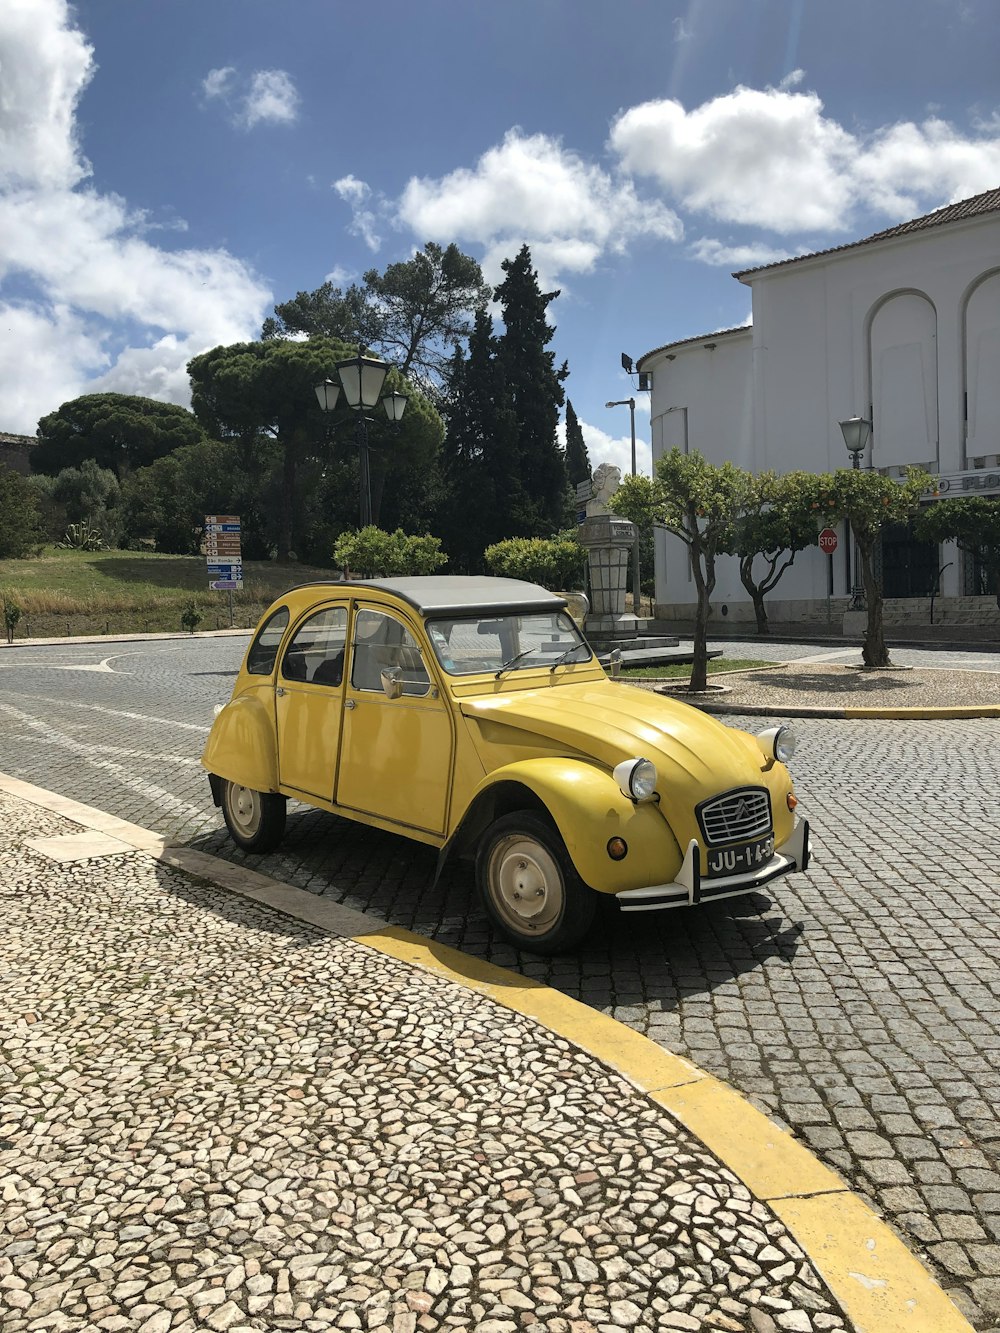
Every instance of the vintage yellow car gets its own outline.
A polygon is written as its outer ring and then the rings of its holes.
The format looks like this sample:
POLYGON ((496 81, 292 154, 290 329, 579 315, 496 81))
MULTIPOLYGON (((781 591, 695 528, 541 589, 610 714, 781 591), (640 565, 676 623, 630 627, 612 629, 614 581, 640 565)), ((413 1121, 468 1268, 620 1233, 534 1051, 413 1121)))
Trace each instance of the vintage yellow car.
POLYGON ((795 742, 785 726, 754 735, 727 727, 695 708, 609 677, 557 595, 530 583, 501 578, 433 576, 300 585, 271 605, 252 639, 229 701, 216 718, 201 759, 233 840, 248 853, 272 849, 283 835, 288 798, 438 847, 440 865, 450 856, 473 858, 485 910, 502 933, 520 948, 543 954, 571 948, 589 931, 600 895, 609 895, 626 911, 651 911, 746 893, 809 863, 809 825, 794 814, 796 799, 786 764, 795 742))

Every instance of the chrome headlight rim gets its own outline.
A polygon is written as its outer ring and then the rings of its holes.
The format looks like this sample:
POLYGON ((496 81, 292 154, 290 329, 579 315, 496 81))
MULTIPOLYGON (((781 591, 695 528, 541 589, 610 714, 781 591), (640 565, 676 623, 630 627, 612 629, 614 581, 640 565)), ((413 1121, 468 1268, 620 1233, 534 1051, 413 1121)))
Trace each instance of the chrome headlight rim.
POLYGON ((613 770, 613 776, 624 796, 636 803, 646 802, 655 798, 658 773, 652 761, 642 756, 637 756, 620 762, 613 770))
POLYGON ((787 764, 794 755, 797 747, 797 735, 789 725, 782 724, 765 730, 757 734, 757 739, 769 761, 787 764))

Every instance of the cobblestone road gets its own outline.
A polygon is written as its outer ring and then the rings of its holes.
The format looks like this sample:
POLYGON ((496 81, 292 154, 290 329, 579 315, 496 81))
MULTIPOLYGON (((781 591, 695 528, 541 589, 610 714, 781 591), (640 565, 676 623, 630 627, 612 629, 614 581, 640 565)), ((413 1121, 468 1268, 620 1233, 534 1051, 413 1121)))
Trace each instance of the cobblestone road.
MULTIPOLYGON (((252 861, 255 868, 533 976, 610 1013, 731 1083, 798 1134, 891 1220, 980 1328, 1000 1328, 1000 931, 996 908, 1000 879, 995 830, 1000 774, 1000 721, 799 721, 800 749, 793 766, 803 806, 817 833, 811 871, 748 899, 641 918, 609 917, 605 928, 574 957, 543 961, 522 957, 493 939, 472 895, 468 868, 455 866, 431 889, 436 856, 401 839, 293 807, 287 837, 277 853, 252 861)), ((0 768, 238 862, 213 808, 197 758, 216 703, 225 701, 245 643, 239 639, 133 645, 109 660, 114 645, 17 649, 0 652, 0 768)), ((808 655, 775 643, 774 657, 808 655)))

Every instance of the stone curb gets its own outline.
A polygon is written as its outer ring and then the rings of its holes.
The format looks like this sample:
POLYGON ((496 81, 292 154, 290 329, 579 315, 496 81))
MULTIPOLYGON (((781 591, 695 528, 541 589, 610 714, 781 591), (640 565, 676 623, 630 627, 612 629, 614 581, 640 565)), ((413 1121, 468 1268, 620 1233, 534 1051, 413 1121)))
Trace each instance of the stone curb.
POLYGON ((183 631, 160 632, 108 635, 73 636, 58 638, 45 638, 15 639, 11 644, 0 640, 0 649, 87 644, 108 644, 128 642, 143 642, 147 641, 201 639, 252 635, 253 630, 234 627, 215 631, 197 631, 190 633, 183 631))
POLYGON ((680 700, 711 714, 749 716, 848 719, 938 720, 1000 717, 1000 705, 959 706, 879 708, 858 706, 841 708, 800 705, 718 703, 687 698, 680 700))
POLYGON ((857 1328, 889 1333, 970 1333, 973 1329, 922 1264, 871 1209, 805 1147, 724 1083, 616 1020, 523 975, 474 958, 449 947, 218 858, 170 842, 167 838, 84 804, 0 773, 0 790, 119 841, 186 873, 465 987, 534 1020, 615 1071, 682 1123, 784 1223, 857 1328))

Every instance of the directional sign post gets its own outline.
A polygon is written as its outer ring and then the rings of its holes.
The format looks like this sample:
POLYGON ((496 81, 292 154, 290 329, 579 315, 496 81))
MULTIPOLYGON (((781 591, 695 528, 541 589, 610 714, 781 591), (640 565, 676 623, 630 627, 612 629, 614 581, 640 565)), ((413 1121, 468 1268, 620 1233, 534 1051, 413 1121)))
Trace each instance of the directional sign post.
POLYGON ((241 525, 239 515, 205 515, 205 552, 210 590, 228 591, 229 597, 230 625, 235 622, 233 591, 243 587, 243 571, 241 547, 241 525))

